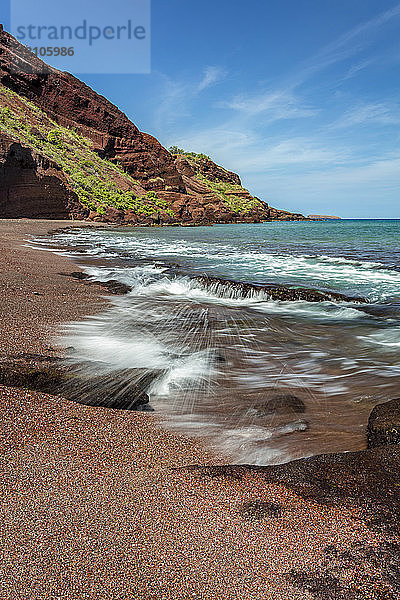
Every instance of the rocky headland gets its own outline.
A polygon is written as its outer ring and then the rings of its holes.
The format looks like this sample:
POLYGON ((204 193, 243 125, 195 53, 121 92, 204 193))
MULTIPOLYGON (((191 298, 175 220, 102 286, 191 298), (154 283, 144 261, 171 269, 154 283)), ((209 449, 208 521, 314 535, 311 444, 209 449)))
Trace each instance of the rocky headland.
POLYGON ((70 218, 131 225, 194 224, 257 222, 272 220, 304 220, 305 216, 272 208, 243 188, 239 176, 219 166, 202 154, 169 152, 153 136, 142 132, 115 106, 72 75, 57 70, 47 65, 1 28, 0 33, 0 218, 70 218))

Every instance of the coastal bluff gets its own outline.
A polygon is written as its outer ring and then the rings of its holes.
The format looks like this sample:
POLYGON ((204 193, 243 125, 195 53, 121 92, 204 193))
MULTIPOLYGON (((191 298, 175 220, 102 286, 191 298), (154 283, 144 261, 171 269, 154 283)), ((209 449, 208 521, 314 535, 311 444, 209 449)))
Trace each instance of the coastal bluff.
POLYGON ((92 221, 134 225, 248 223, 275 220, 306 220, 305 216, 273 208, 244 188, 239 177, 216 164, 203 154, 169 152, 152 136, 141 131, 114 105, 71 74, 50 67, 8 33, 0 28, 0 218, 77 218, 92 221))

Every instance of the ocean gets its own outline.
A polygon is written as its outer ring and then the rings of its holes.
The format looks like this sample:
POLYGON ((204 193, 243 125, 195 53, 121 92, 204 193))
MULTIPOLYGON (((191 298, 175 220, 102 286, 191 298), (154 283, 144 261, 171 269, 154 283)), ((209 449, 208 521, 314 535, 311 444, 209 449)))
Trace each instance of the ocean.
MULTIPOLYGON (((111 382, 114 373, 125 372, 128 386, 138 374, 149 373, 147 390, 152 408, 168 428, 190 436, 200 436, 209 447, 238 463, 273 464, 319 453, 357 450, 365 447, 365 429, 369 413, 377 403, 400 396, 400 220, 345 220, 322 222, 285 222, 197 227, 79 229, 57 233, 50 239, 36 239, 36 245, 71 255, 92 279, 122 281, 133 289, 125 296, 113 298, 111 308, 79 323, 68 324, 63 333, 63 345, 73 348, 71 360, 89 371, 93 364, 111 382), (321 302, 272 300, 262 286, 271 284, 341 293, 350 300, 321 302), (234 287, 223 282, 214 285, 198 276, 205 276, 238 282, 234 287), (252 283, 261 286, 250 293, 239 283, 252 283), (366 304, 351 300, 364 297, 366 304)), ((101 404, 102 389, 97 392, 101 404)))

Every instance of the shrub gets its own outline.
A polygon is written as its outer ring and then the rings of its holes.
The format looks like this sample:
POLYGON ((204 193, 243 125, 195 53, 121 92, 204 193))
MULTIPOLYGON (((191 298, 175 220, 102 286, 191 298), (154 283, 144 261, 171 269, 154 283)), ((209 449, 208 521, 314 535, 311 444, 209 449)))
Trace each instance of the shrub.
POLYGON ((185 154, 185 152, 184 150, 179 148, 175 145, 169 147, 168 150, 170 153, 175 155, 180 154, 185 154))
POLYGON ((58 129, 53 129, 48 132, 47 137, 47 141, 52 144, 61 148, 63 140, 62 132, 58 129))
POLYGON ((12 119, 13 115, 12 111, 7 107, 5 107, 0 109, 0 120, 3 122, 5 122, 11 119, 12 119))

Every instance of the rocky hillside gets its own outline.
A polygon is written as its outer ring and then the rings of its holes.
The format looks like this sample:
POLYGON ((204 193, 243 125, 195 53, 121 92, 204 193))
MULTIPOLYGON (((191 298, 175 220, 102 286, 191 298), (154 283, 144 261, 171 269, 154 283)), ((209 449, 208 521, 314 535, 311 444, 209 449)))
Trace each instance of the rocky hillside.
POLYGON ((154 137, 142 132, 116 107, 73 76, 49 67, 0 27, 0 217, 21 217, 54 218, 76 217, 99 221, 138 224, 258 222, 272 219, 287 220, 305 219, 302 215, 273 209, 242 187, 239 176, 226 170, 200 154, 167 151, 154 137))

